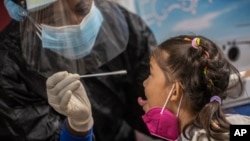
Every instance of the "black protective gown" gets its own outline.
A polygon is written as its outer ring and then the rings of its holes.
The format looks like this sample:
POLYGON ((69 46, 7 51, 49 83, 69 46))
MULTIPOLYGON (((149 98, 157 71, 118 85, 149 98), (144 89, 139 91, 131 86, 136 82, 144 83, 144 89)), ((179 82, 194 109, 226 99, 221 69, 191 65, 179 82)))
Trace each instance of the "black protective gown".
MULTIPOLYGON (((127 41, 124 47, 117 53, 108 55, 112 50, 105 49, 112 46, 108 41, 104 34, 101 29, 97 38, 93 52, 90 56, 72 62, 55 54, 50 51, 46 50, 41 54, 53 54, 53 58, 49 58, 51 62, 47 59, 41 60, 45 67, 36 65, 33 66, 27 63, 24 49, 21 44, 22 40, 19 30, 19 23, 12 21, 0 34, 0 137, 2 141, 58 141, 61 127, 65 117, 56 112, 48 105, 45 83, 48 76, 58 71, 66 70, 73 73, 86 74, 105 72, 120 70, 127 70, 128 74, 126 75, 107 76, 82 79, 92 105, 94 121, 94 133, 97 141, 133 141, 135 128, 147 134, 147 128, 142 121, 141 116, 144 113, 141 108, 137 103, 137 97, 144 95, 142 82, 147 76, 149 71, 148 69, 150 48, 157 44, 156 43, 154 36, 150 30, 139 17, 127 11, 123 8, 115 4, 104 1, 100 4, 96 1, 97 5, 103 13, 103 9, 107 8, 125 16, 123 21, 127 26, 127 41)), ((104 13, 104 26, 110 20, 104 13)), ((114 35, 119 36, 124 36, 119 32, 115 33, 116 28, 114 26, 114 35)))

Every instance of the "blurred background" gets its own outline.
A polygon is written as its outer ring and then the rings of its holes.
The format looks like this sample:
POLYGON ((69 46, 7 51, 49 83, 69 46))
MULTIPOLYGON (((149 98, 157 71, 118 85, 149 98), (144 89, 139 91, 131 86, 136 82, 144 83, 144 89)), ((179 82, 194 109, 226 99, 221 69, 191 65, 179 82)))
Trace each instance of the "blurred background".
POLYGON ((4 28, 10 21, 11 20, 7 12, 5 6, 4 8, 4 4, 3 1, 5 0, 0 0, 0 33, 4 28))

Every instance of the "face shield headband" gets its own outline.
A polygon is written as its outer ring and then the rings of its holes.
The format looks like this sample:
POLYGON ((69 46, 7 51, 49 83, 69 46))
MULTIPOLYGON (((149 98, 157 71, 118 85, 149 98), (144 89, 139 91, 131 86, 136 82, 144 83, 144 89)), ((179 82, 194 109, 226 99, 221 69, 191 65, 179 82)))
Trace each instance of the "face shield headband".
POLYGON ((17 1, 17 2, 13 0, 4 0, 4 4, 11 18, 17 21, 21 21, 23 17, 27 16, 29 11, 30 12, 31 12, 43 9, 44 8, 57 1, 58 0, 25 0, 17 1))
POLYGON ((27 10, 29 11, 33 11, 40 10, 44 8, 57 1, 58 0, 24 0, 25 5, 27 10))

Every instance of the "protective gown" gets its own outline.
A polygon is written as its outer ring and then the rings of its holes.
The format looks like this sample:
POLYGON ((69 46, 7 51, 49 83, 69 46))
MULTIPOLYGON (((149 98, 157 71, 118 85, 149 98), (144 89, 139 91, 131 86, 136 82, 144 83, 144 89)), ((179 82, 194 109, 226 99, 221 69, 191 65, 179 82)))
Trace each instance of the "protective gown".
POLYGON ((22 23, 21 32, 19 32, 19 23, 12 21, 4 31, 0 33, 0 129, 0 136, 1 140, 16 141, 58 141, 59 134, 65 118, 48 105, 45 83, 48 77, 56 72, 66 70, 72 73, 88 74, 121 70, 127 70, 128 74, 124 75, 108 76, 88 78, 81 79, 87 91, 92 107, 94 122, 94 132, 96 141, 131 141, 135 140, 134 133, 134 128, 148 134, 146 127, 142 121, 141 116, 144 113, 141 108, 137 103, 137 97, 144 96, 142 81, 147 77, 149 70, 149 56, 150 50, 156 43, 154 36, 150 30, 143 21, 139 17, 114 3, 102 0, 96 0, 95 3, 103 15, 104 19, 93 49, 89 55, 83 58, 73 60, 65 58, 47 49, 42 48, 36 35, 28 30, 24 28, 25 23, 22 23), (114 22, 115 17, 119 19, 114 22))

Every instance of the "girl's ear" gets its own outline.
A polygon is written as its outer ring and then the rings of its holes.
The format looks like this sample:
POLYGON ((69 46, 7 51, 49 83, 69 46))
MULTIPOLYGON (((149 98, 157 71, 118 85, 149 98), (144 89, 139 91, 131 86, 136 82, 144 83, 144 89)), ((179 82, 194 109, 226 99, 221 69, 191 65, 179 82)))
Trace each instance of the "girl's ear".
POLYGON ((182 95, 183 95, 183 91, 179 83, 180 82, 175 82, 175 87, 172 93, 172 95, 170 99, 173 103, 174 102, 179 103, 180 100, 182 95))

